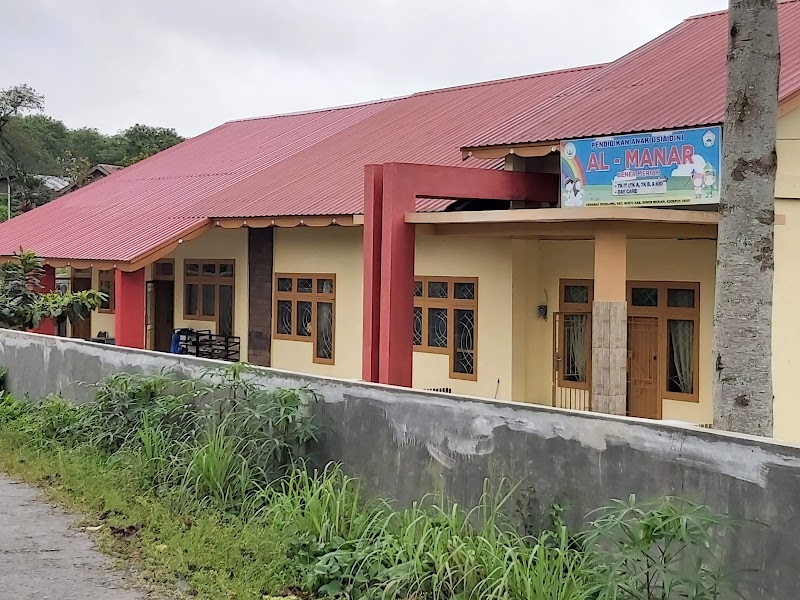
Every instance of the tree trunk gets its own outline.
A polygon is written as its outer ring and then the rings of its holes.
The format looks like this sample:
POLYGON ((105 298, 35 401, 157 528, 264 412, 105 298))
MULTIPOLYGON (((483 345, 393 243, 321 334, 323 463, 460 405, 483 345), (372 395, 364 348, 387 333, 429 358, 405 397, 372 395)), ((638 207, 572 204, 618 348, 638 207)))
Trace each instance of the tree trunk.
POLYGON ((729 11, 728 85, 723 138, 723 156, 717 256, 714 332, 715 381, 714 392, 714 428, 771 437, 773 429, 773 400, 771 366, 771 325, 774 263, 774 191, 777 166, 776 137, 778 102, 779 50, 776 0, 731 0, 729 11))

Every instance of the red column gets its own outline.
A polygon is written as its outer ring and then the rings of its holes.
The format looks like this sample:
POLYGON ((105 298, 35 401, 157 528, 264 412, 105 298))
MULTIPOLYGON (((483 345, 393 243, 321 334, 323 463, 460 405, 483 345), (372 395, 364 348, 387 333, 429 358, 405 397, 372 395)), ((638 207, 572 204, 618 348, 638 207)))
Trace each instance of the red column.
POLYGON ((364 381, 379 382, 380 318, 381 262, 383 183, 383 165, 366 165, 365 170, 365 214, 363 248, 364 266, 363 311, 362 377, 364 381))
POLYGON ((415 198, 456 199, 460 198, 523 201, 535 200, 555 205, 558 197, 558 176, 553 174, 513 172, 428 165, 389 163, 382 165, 368 165, 365 170, 364 289, 364 333, 362 375, 365 380, 408 387, 412 384, 413 342, 413 291, 415 248, 415 225, 404 222, 406 213, 415 212, 415 198))
POLYGON ((403 165, 392 163, 383 166, 383 192, 381 258, 379 370, 377 380, 381 383, 408 387, 412 386, 413 336, 413 295, 415 244, 415 225, 405 223, 405 214, 415 210, 415 189, 420 182, 403 165))
MULTIPOLYGON (((36 290, 42 294, 46 294, 54 291, 56 287, 55 282, 55 268, 49 265, 44 265, 44 273, 40 280, 41 289, 36 290)), ((43 319, 37 328, 31 329, 32 332, 36 333, 52 335, 56 335, 56 325, 53 319, 43 319)))
POLYGON ((141 269, 131 272, 127 272, 115 269, 115 345, 144 349, 145 345, 145 305, 146 293, 145 270, 141 269))

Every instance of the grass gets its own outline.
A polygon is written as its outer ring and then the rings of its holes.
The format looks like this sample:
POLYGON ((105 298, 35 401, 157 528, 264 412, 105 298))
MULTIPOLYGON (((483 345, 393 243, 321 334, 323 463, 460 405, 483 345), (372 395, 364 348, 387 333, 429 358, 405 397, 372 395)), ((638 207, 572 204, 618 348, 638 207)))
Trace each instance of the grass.
POLYGON ((648 504, 632 499, 601 511, 588 532, 571 533, 557 515, 549 528, 532 534, 508 520, 505 509, 518 491, 506 481, 492 487, 487 482, 479 506, 469 510, 439 495, 426 497, 410 507, 399 509, 386 500, 367 500, 359 482, 333 463, 320 472, 303 464, 303 445, 317 436, 307 407, 316 397, 307 390, 264 391, 252 382, 246 366, 236 365, 196 382, 178 382, 167 376, 143 377, 121 374, 98 384, 96 401, 77 408, 55 396, 32 406, 0 393, 0 468, 28 482, 43 487, 54 501, 83 513, 86 524, 101 526, 97 534, 101 549, 137 566, 145 582, 181 597, 259 599, 294 593, 304 598, 431 600, 587 600, 670 598, 664 591, 679 591, 681 598, 700 600, 719 598, 725 574, 715 559, 715 532, 727 524, 706 508, 668 498, 648 504), (680 568, 683 560, 691 560, 695 570, 680 568))
POLYGON ((4 429, 0 433, 0 468, 28 483, 42 487, 51 500, 81 514, 84 524, 104 526, 95 534, 101 550, 135 565, 146 584, 174 590, 191 589, 198 598, 218 599, 223 598, 259 599, 270 593, 279 593, 297 581, 296 569, 289 563, 283 541, 273 528, 262 523, 226 515, 217 511, 188 513, 180 508, 180 503, 142 491, 132 465, 121 462, 119 458, 110 458, 89 448, 66 450, 58 448, 31 448, 21 434, 4 429))

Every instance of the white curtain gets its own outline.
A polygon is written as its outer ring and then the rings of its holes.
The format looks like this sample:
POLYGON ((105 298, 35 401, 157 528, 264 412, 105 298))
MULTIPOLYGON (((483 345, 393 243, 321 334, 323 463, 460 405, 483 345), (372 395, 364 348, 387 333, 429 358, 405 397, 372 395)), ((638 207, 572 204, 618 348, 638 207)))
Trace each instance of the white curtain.
POLYGON ((675 384, 682 393, 693 393, 693 370, 694 322, 690 320, 669 320, 668 325, 670 340, 672 348, 672 359, 676 376, 674 380, 675 384))
POLYGON ((564 318, 565 340, 565 369, 564 378, 572 381, 585 382, 587 373, 588 327, 588 314, 566 314, 564 318))

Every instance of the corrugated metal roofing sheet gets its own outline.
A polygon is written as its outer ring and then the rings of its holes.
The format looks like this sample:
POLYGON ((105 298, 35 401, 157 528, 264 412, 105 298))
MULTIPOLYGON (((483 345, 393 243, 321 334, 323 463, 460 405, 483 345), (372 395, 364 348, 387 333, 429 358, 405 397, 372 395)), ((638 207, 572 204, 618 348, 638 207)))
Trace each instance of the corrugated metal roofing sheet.
MULTIPOLYGON (((414 94, 406 97, 341 108, 231 122, 124 169, 0 225, 0 255, 8 255, 21 246, 33 249, 46 258, 101 260, 128 262, 196 227, 208 218, 229 217, 328 215, 360 214, 363 210, 363 168, 367 163, 410 162, 497 169, 501 161, 462 161, 459 147, 464 138, 478 130, 495 127, 532 103, 536 103, 591 73, 595 66, 414 94)), ((429 199, 421 204, 421 210, 442 210, 449 202, 429 199)))
MULTIPOLYGON (((465 141, 464 147, 504 146, 643 131, 662 130, 723 122, 727 77, 726 60, 728 36, 726 11, 690 18, 661 36, 538 104, 532 104, 495 128, 483 130, 478 136, 465 141)), ((781 43, 781 67, 780 98, 785 99, 800 91, 800 0, 785 0, 779 4, 779 32, 781 43)))

